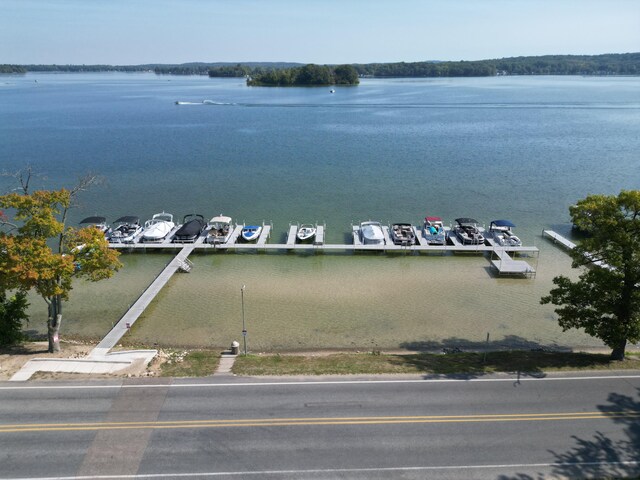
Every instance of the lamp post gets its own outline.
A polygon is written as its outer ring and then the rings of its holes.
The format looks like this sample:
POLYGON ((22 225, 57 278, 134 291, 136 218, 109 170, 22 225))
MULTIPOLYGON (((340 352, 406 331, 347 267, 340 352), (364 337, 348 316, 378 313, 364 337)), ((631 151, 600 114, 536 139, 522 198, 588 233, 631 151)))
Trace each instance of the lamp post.
POLYGON ((247 332, 245 325, 245 321, 244 300, 244 292, 245 286, 244 283, 241 289, 241 293, 242 315, 242 331, 244 347, 244 354, 246 357, 247 353, 247 344, 246 340, 247 332))

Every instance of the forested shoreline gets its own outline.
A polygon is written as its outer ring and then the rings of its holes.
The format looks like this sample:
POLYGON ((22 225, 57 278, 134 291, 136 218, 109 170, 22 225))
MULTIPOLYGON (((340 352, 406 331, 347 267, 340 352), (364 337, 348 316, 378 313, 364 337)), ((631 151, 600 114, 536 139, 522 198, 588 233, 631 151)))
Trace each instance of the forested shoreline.
MULTIPOLYGON (((480 77, 500 75, 640 75, 640 52, 634 53, 593 55, 556 55, 516 57, 475 61, 438 61, 350 64, 359 77, 480 77)), ((135 72, 152 71, 158 74, 185 75, 207 75, 211 77, 250 77, 254 84, 284 85, 295 84, 308 84, 292 82, 303 68, 313 65, 314 75, 323 82, 338 69, 346 66, 305 64, 286 62, 258 62, 230 63, 226 62, 208 63, 199 62, 175 65, 160 64, 126 65, 0 65, 0 74, 35 72, 135 72)))

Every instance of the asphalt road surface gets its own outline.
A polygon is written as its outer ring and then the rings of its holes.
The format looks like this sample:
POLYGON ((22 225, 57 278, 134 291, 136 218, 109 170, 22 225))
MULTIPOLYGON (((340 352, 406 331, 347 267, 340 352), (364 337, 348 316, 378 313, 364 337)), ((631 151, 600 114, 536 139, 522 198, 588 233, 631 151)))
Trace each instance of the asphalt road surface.
POLYGON ((69 383, 56 382, 0 383, 0 479, 25 478, 101 479, 130 478, 168 479, 179 478, 341 479, 486 478, 508 479, 629 477, 640 475, 640 375, 633 372, 610 376, 505 377, 465 379, 437 379, 337 380, 333 381, 232 379, 163 380, 69 383))

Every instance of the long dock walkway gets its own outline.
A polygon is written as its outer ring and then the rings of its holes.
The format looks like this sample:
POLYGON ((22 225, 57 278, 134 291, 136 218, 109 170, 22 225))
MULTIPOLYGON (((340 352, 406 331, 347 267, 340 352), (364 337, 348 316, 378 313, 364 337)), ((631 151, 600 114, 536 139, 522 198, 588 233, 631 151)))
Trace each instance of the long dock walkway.
MULTIPOLYGON (((577 245, 554 231, 550 230, 543 230, 543 237, 550 239, 555 243, 559 244, 569 250, 573 250, 577 245)), ((589 264, 608 269, 613 269, 610 265, 596 258, 590 253, 585 253, 585 258, 589 260, 589 264)))
POLYGON ((187 257, 196 247, 196 243, 185 245, 174 258, 155 279, 112 329, 92 351, 90 356, 102 356, 117 344, 123 336, 136 321, 155 297, 166 284, 173 275, 180 269, 187 271, 191 268, 187 257))

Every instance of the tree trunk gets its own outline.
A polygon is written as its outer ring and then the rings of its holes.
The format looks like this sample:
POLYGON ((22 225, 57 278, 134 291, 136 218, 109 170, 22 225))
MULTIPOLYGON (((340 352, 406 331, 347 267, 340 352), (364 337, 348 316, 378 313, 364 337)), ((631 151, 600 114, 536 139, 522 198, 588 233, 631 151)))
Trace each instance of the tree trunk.
POLYGON ((613 348, 610 358, 612 360, 620 360, 620 361, 625 359, 625 351, 627 340, 625 339, 621 341, 613 348))
POLYGON ((59 333, 62 317, 62 300, 60 296, 56 296, 49 299, 48 306, 49 313, 47 322, 48 332, 48 353, 60 352, 59 333))

